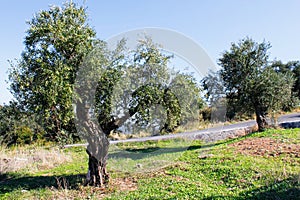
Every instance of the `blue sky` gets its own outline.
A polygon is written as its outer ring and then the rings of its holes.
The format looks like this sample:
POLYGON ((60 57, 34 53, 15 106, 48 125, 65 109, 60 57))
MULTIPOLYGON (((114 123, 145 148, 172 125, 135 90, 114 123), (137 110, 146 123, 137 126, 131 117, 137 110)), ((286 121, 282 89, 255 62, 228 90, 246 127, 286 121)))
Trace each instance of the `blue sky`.
MULTIPOLYGON (((264 39, 272 43, 271 53, 270 58, 281 60, 285 62, 291 60, 300 60, 300 1, 296 0, 288 0, 284 1, 278 0, 206 0, 130 0, 115 0, 95 1, 90 0, 82 1, 77 0, 73 2, 86 5, 90 20, 89 24, 96 30, 98 38, 105 39, 122 32, 134 29, 146 27, 157 27, 171 29, 179 32, 191 38, 204 48, 213 61, 216 63, 222 52, 230 47, 231 42, 235 42, 247 36, 248 36, 261 43, 264 39)), ((18 59, 23 49, 23 41, 27 27, 25 20, 30 20, 37 11, 48 9, 50 5, 61 5, 66 1, 52 0, 28 0, 24 1, 12 0, 1 2, 0 13, 0 25, 1 29, 0 34, 0 104, 7 103, 12 97, 7 89, 9 86, 4 81, 8 79, 7 72, 9 65, 8 60, 18 59)))

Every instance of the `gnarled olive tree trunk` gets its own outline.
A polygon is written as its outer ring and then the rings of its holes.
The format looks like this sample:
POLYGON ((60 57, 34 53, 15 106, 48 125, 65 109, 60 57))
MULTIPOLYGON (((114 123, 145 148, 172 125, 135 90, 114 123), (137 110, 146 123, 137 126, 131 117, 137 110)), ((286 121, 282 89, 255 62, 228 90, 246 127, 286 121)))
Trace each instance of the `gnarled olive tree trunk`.
MULTIPOLYGON (((87 140, 88 144, 86 151, 89 157, 88 168, 88 172, 86 181, 86 185, 98 186, 102 187, 109 182, 109 176, 106 169, 107 160, 109 145, 108 137, 111 131, 112 131, 124 124, 124 122, 135 114, 144 110, 148 107, 150 107, 154 104, 162 103, 166 110, 168 119, 167 118, 165 127, 167 131, 173 130, 179 124, 180 116, 180 106, 177 98, 170 90, 166 90, 155 97, 157 98, 151 102, 149 99, 153 99, 142 89, 148 89, 154 93, 160 89, 159 87, 145 86, 136 91, 139 91, 143 98, 138 98, 137 105, 132 108, 121 117, 116 119, 111 116, 100 116, 103 120, 97 121, 97 118, 91 116, 91 106, 93 101, 88 101, 88 98, 84 99, 84 98, 76 103, 76 113, 78 122, 77 126, 83 137, 87 140)), ((78 89, 79 95, 84 93, 78 89)), ((95 96, 90 93, 91 98, 95 96)), ((84 88, 83 87, 84 91, 90 91, 84 88)))
POLYGON ((77 117, 80 130, 83 134, 84 138, 87 140, 88 144, 86 151, 89 157, 88 168, 88 173, 87 173, 85 185, 97 186, 101 187, 105 185, 109 182, 109 176, 106 169, 107 159, 109 146, 109 142, 107 137, 104 132, 95 121, 92 120, 89 111, 89 107, 82 103, 77 103, 76 110, 77 117))
POLYGON ((258 127, 258 131, 261 132, 265 130, 267 128, 268 124, 266 118, 266 114, 258 108, 255 110, 256 116, 256 120, 258 127))
POLYGON ((109 181, 109 175, 107 172, 106 168, 107 162, 107 158, 109 146, 109 142, 107 138, 104 133, 99 130, 91 130, 94 134, 87 138, 88 144, 86 151, 89 157, 88 166, 88 172, 85 185, 98 186, 102 187, 102 186, 106 185, 109 181))

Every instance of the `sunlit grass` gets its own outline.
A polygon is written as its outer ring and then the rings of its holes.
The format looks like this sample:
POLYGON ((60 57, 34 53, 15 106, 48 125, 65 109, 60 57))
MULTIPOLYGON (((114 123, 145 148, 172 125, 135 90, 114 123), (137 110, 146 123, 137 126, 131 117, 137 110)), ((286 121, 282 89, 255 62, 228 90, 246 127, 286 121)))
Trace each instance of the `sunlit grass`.
MULTIPOLYGON (((85 149, 81 147, 59 150, 60 155, 67 158, 64 162, 55 162, 58 158, 54 157, 58 154, 53 154, 53 163, 46 167, 35 168, 27 167, 9 172, 2 173, 0 183, 0 199, 97 199, 101 198, 116 199, 295 199, 300 196, 300 158, 287 154, 274 157, 253 155, 245 155, 237 151, 231 144, 253 138, 271 138, 284 144, 300 144, 299 129, 291 129, 289 130, 270 130, 260 133, 255 133, 241 138, 219 142, 211 144, 206 144, 200 141, 193 141, 177 139, 173 140, 155 141, 128 143, 123 143, 111 146, 108 167, 111 178, 108 188, 104 189, 83 186, 88 161, 85 149)), ((21 148, 20 153, 28 150, 21 148)), ((53 151, 47 147, 45 151, 53 151)))
POLYGON ((167 166, 174 163, 183 153, 185 151, 191 146, 192 140, 184 139, 172 139, 174 140, 150 141, 145 142, 125 143, 120 143, 116 145, 111 145, 110 150, 108 163, 108 167, 113 170, 122 172, 139 173, 143 173, 147 172, 154 171, 167 166))

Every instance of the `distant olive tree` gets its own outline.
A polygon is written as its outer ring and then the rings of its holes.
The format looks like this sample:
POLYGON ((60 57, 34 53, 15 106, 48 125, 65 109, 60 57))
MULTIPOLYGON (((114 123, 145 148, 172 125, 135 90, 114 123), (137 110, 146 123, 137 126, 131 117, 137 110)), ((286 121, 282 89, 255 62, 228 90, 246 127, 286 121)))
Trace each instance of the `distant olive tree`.
POLYGON ((235 104, 242 111, 250 113, 254 112, 256 116, 256 120, 260 131, 264 130, 267 126, 267 122, 266 117, 268 113, 276 111, 280 109, 290 101, 293 87, 295 81, 293 75, 288 72, 277 73, 271 65, 269 60, 268 51, 271 47, 270 44, 265 42, 261 43, 257 43, 250 38, 246 38, 237 43, 232 43, 230 50, 224 52, 219 60, 219 64, 222 68, 220 73, 224 83, 227 100, 229 104, 235 104))
POLYGON ((272 62, 271 67, 278 73, 285 74, 287 73, 294 76, 295 80, 294 84, 292 88, 292 93, 291 98, 289 102, 283 106, 283 110, 286 111, 290 111, 294 108, 298 106, 299 106, 300 88, 300 62, 298 61, 290 61, 286 63, 281 62, 283 61, 277 60, 272 62))

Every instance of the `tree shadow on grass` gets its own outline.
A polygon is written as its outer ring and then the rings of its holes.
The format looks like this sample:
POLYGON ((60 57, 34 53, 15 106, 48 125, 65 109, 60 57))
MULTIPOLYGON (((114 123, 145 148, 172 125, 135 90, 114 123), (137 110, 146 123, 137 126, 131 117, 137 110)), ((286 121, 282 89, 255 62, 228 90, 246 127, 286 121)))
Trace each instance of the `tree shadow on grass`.
POLYGON ((227 140, 225 141, 221 141, 214 143, 209 143, 196 145, 192 145, 179 147, 155 147, 135 148, 128 148, 117 150, 113 152, 109 153, 108 157, 114 159, 118 159, 122 158, 136 160, 142 159, 148 157, 155 156, 159 156, 165 154, 179 153, 183 153, 184 151, 188 151, 195 150, 199 149, 207 151, 209 148, 229 142, 227 140))
POLYGON ((146 147, 144 148, 140 148, 134 149, 130 148, 122 149, 109 153, 108 157, 112 159, 126 159, 137 160, 142 159, 148 157, 157 156, 165 154, 177 153, 186 151, 189 148, 187 147, 162 147, 164 148, 158 147, 146 147))
POLYGON ((300 174, 299 174, 281 181, 278 181, 268 185, 248 192, 243 194, 248 199, 254 200, 262 199, 279 200, 277 199, 288 200, 293 200, 300 199, 300 182, 299 177, 300 179, 300 174))
POLYGON ((85 179, 85 174, 68 175, 56 176, 25 176, 19 177, 14 175, 6 174, 2 174, 0 177, 0 195, 7 193, 13 192, 15 190, 31 190, 47 188, 51 188, 62 189, 62 188, 75 189, 77 188, 79 184, 83 183, 84 177, 85 179))
MULTIPOLYGON (((300 198, 300 183, 297 176, 294 176, 281 181, 278 181, 256 189, 250 190, 246 192, 239 193, 239 195, 234 197, 232 196, 226 196, 227 199, 244 200, 244 199, 253 200, 259 200, 263 199, 272 200, 299 200, 300 198)), ((222 199, 226 198, 223 196, 210 196, 212 197, 205 198, 205 200, 222 199)))

